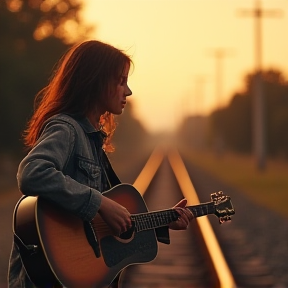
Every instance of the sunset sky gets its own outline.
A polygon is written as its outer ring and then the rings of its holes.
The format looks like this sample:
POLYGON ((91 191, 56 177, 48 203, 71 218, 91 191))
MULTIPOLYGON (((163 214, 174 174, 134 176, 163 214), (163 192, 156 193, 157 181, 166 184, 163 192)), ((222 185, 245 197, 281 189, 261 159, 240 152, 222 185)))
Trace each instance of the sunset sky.
MULTIPOLYGON (((255 19, 250 15, 244 15, 242 11, 253 11, 255 4, 255 0, 104 0, 82 0, 85 4, 83 14, 85 21, 96 26, 95 33, 92 38, 104 41, 126 51, 132 58, 135 65, 129 80, 130 87, 133 92, 131 99, 134 109, 135 115, 150 132, 168 131, 176 128, 185 116, 190 114, 201 113, 207 114, 218 106, 226 105, 233 94, 243 88, 244 76, 255 68, 255 19), (220 63, 222 68, 218 70, 216 79, 217 50, 223 54, 220 63)), ((261 5, 264 11, 274 12, 262 18, 262 68, 278 68, 288 79, 288 0, 262 0, 261 5)))

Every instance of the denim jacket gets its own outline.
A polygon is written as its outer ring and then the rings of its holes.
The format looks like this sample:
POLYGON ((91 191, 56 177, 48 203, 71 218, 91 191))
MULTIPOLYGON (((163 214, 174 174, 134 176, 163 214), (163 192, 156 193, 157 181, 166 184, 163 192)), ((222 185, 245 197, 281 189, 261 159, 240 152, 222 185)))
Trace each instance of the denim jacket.
MULTIPOLYGON (((64 114, 59 114, 50 118, 43 126, 43 130, 36 144, 22 161, 19 166, 17 176, 19 189, 24 195, 33 196, 40 196, 53 202, 64 209, 73 213, 83 220, 89 222, 94 218, 101 204, 101 193, 121 183, 114 171, 102 147, 103 140, 105 136, 103 132, 95 130, 87 118, 76 119, 64 114)), ((9 266, 9 288, 27 288, 34 287, 28 277, 22 264, 16 243, 14 241, 12 249, 9 266)), ((167 226, 156 231, 158 241, 169 243, 169 236, 167 226)))

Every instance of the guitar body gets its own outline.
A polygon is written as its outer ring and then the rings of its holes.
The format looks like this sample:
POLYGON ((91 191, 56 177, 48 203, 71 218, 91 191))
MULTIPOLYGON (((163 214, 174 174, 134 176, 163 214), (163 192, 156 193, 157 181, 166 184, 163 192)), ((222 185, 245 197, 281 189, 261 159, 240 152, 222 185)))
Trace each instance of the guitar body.
MULTIPOLYGON (((133 230, 123 238, 113 236, 111 231, 98 213, 93 221, 90 233, 95 234, 92 245, 87 239, 87 233, 82 220, 40 197, 22 197, 16 206, 14 213, 14 232, 27 245, 37 245, 38 247, 35 253, 28 253, 20 248, 21 257, 26 270, 32 282, 40 287, 44 287, 49 283, 56 285, 60 282, 63 286, 71 288, 75 287, 96 288, 107 287, 123 268, 131 264, 149 262, 156 257, 158 247, 154 229, 137 232, 133 230), (99 245, 101 257, 96 257, 95 252, 97 246, 96 237, 99 245)), ((121 184, 103 194, 127 208, 131 214, 148 212, 144 199, 133 186, 126 184, 121 184)))

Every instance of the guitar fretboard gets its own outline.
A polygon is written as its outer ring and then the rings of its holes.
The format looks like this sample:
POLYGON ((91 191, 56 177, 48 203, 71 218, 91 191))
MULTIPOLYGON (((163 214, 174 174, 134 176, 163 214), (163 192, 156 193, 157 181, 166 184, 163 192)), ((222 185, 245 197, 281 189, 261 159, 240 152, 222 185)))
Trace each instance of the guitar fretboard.
POLYGON ((172 209, 167 209, 169 210, 164 210, 160 211, 152 212, 145 213, 132 215, 131 218, 135 223, 135 229, 137 232, 145 230, 148 230, 160 227, 166 226, 170 223, 177 220, 179 215, 176 211, 172 209))
POLYGON ((215 203, 213 202, 210 202, 206 203, 193 206, 186 207, 189 208, 191 210, 195 218, 210 214, 214 214, 215 212, 215 203))
MULTIPOLYGON (((153 229, 161 227, 166 226, 170 223, 177 220, 179 216, 178 212, 173 209, 169 209, 165 210, 131 215, 131 218, 135 225, 135 229, 137 232, 147 230, 153 229)), ((215 205, 213 201, 208 203, 185 207, 190 209, 193 214, 195 218, 210 214, 215 214, 215 205)))

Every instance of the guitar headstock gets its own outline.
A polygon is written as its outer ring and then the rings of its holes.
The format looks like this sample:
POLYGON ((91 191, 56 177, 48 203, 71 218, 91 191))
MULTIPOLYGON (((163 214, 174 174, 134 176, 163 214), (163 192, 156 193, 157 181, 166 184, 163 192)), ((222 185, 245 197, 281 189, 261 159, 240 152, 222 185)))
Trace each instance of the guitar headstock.
POLYGON ((234 207, 233 207, 230 196, 226 196, 222 191, 220 191, 211 194, 211 199, 214 203, 215 207, 215 214, 219 219, 220 224, 221 224, 227 221, 231 220, 231 215, 234 215, 235 213, 234 207))

